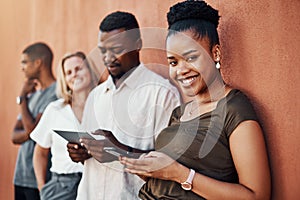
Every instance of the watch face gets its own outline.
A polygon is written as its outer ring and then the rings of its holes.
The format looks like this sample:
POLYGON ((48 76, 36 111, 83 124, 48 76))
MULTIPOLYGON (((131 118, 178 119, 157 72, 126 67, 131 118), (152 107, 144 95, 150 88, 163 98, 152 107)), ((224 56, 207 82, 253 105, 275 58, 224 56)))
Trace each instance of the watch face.
POLYGON ((181 187, 185 190, 191 190, 192 189, 192 185, 190 183, 186 182, 182 183, 181 182, 181 187))
POLYGON ((22 100, 22 98, 23 97, 19 96, 16 98, 16 102, 17 104, 21 104, 22 100))

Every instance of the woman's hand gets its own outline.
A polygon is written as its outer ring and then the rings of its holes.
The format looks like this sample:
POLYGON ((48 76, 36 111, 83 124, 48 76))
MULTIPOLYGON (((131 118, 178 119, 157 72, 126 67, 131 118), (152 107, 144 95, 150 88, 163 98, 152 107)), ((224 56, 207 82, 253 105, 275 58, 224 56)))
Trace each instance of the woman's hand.
POLYGON ((143 154, 139 159, 135 159, 124 157, 120 157, 120 161, 124 166, 125 164, 125 171, 134 174, 144 177, 145 176, 150 177, 167 180, 177 180, 179 166, 181 166, 180 164, 165 154, 160 152, 153 151, 147 154, 143 154))

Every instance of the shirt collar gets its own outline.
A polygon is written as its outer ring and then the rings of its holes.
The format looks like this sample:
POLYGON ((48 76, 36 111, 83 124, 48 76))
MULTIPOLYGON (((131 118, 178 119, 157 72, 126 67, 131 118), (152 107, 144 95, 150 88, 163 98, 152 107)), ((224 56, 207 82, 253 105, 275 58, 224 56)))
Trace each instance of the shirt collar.
POLYGON ((125 74, 123 75, 119 81, 121 81, 122 82, 118 82, 119 87, 117 88, 116 87, 111 76, 109 76, 106 82, 106 91, 107 91, 111 90, 120 88, 124 86, 125 85, 132 89, 137 87, 139 84, 137 80, 137 78, 141 72, 141 71, 144 66, 141 62, 138 66, 133 68, 125 74))

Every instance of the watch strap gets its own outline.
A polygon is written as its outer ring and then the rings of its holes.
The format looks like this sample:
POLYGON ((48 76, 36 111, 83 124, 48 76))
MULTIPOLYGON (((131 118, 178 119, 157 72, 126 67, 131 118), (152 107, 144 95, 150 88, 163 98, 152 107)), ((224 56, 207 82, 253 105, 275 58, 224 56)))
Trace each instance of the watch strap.
POLYGON ((192 169, 190 169, 190 172, 188 177, 186 181, 182 183, 181 184, 182 189, 187 190, 187 191, 192 190, 192 183, 195 173, 196 172, 192 169))
POLYGON ((193 179, 195 174, 195 171, 192 169, 190 169, 190 172, 188 177, 186 181, 185 182, 192 184, 193 179))

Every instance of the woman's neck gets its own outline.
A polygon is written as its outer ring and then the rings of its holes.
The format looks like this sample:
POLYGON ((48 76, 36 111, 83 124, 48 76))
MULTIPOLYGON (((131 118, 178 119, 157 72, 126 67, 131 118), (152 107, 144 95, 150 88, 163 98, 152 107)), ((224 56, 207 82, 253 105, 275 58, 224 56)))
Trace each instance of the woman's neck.
POLYGON ((227 85, 220 81, 214 81, 206 90, 196 95, 192 101, 186 105, 183 116, 181 117, 181 121, 187 121, 206 113, 210 112, 216 108, 219 100, 220 100, 226 96, 230 90, 230 89, 227 85))
POLYGON ((79 122, 81 122, 83 114, 84 106, 85 106, 85 102, 90 91, 83 91, 81 92, 77 92, 73 93, 72 98, 71 107, 75 115, 79 122))
POLYGON ((205 90, 196 95, 193 101, 197 101, 199 104, 203 104, 212 103, 218 101, 224 97, 226 96, 227 87, 224 83, 222 79, 215 79, 205 90))

